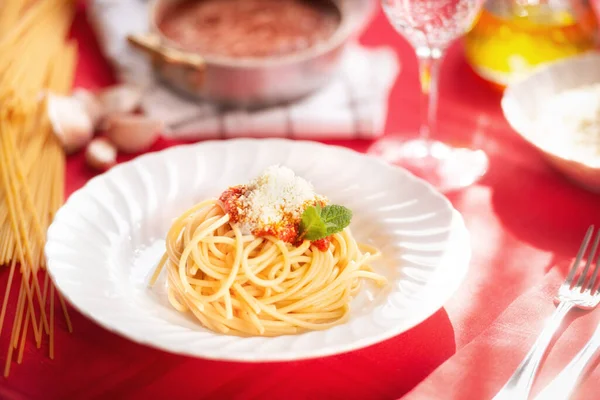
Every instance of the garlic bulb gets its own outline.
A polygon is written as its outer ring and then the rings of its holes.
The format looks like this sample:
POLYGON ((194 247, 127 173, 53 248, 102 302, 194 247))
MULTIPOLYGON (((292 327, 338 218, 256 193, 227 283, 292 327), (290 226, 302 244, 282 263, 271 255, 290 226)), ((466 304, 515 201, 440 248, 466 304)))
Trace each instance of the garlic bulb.
POLYGON ((86 149, 85 156, 86 163, 92 168, 96 170, 103 171, 107 170, 116 164, 117 150, 116 148, 108 139, 99 137, 92 140, 88 145, 86 149))
POLYGON ((94 93, 84 88, 76 88, 72 93, 72 97, 82 102, 86 110, 92 121, 93 126, 96 128, 101 118, 104 114, 103 107, 101 103, 94 93))
POLYGON ((142 152, 150 148, 162 131, 164 127, 162 121, 150 118, 142 115, 126 114, 117 114, 107 117, 104 123, 104 130, 106 137, 110 139, 120 151, 128 153, 135 153, 142 152))
POLYGON ((93 138, 94 126, 93 120, 90 116, 83 101, 74 97, 65 96, 47 93, 47 113, 54 133, 60 140, 67 154, 70 154, 82 148, 93 138))
POLYGON ((101 91, 98 95, 99 100, 102 107, 103 116, 109 116, 113 114, 124 114, 134 112, 139 106, 143 95, 141 88, 128 84, 119 84, 107 88, 101 91))

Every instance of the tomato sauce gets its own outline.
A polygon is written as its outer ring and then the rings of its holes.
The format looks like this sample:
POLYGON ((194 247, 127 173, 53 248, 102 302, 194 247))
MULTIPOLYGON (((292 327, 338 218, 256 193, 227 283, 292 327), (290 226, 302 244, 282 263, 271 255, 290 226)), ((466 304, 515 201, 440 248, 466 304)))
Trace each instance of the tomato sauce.
POLYGON ((307 49, 330 38, 338 27, 341 19, 339 10, 331 0, 184 0, 167 9, 158 24, 159 30, 168 38, 177 43, 184 49, 202 54, 241 58, 256 58, 286 55, 307 49))
POLYGON ((245 190, 245 186, 233 186, 224 191, 219 198, 226 212, 230 216, 230 220, 232 223, 236 223, 240 222, 240 216, 239 214, 240 210, 238 206, 239 204, 239 199, 243 194, 245 190))
POLYGON ((331 241, 331 237, 325 237, 327 238, 320 239, 312 242, 312 244, 316 246, 319 250, 323 252, 327 251, 330 245, 331 241))
MULTIPOLYGON (((298 240, 300 235, 299 222, 293 221, 285 223, 280 226, 267 226, 261 229, 256 229, 251 232, 255 237, 273 236, 285 242, 298 246, 302 243, 302 240, 298 240)), ((225 211, 229 214, 231 223, 238 223, 243 222, 243 211, 240 206, 240 199, 246 190, 244 185, 230 187, 220 195, 219 200, 223 205, 225 211)), ((327 251, 331 242, 330 237, 311 242, 321 251, 327 251)))

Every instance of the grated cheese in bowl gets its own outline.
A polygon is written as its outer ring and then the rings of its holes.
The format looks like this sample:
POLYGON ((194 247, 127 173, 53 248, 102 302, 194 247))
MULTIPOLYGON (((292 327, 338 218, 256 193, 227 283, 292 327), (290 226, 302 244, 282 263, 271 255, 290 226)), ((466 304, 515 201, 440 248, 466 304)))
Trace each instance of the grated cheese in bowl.
POLYGON ((547 102, 543 104, 536 118, 534 135, 536 142, 541 144, 547 150, 562 157, 584 163, 593 167, 600 167, 600 84, 587 85, 564 91, 550 98, 547 102))

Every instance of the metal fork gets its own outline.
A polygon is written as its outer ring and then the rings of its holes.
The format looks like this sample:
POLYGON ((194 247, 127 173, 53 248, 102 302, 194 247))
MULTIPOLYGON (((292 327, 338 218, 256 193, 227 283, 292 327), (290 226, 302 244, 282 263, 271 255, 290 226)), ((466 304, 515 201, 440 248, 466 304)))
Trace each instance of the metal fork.
POLYGON ((590 339, 582 349, 573 359, 544 389, 536 398, 536 400, 568 400, 588 365, 594 358, 600 348, 600 325, 590 339))
POLYGON ((600 302, 600 295, 598 290, 592 292, 596 283, 600 267, 598 259, 591 278, 587 280, 589 270, 597 251, 600 240, 600 229, 595 237, 590 254, 588 256, 584 269, 574 284, 574 278, 591 240, 594 230, 594 226, 589 226, 575 260, 564 282, 560 287, 555 300, 558 304, 556 309, 546 324, 543 330, 511 378, 494 398, 494 400, 527 400, 535 377, 539 368, 542 359, 554 335, 560 326, 567 313, 574 308, 590 310, 596 307, 600 302))

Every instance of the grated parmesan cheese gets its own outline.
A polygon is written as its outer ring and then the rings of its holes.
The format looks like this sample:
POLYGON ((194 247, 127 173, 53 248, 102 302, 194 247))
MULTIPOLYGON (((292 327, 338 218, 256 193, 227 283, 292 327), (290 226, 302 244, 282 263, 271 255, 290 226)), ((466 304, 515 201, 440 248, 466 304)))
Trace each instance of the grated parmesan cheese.
POLYGON ((600 165, 600 84, 593 84, 565 91, 549 99, 542 107, 537 117, 535 134, 539 143, 552 152, 590 165, 600 165))
POLYGON ((239 199, 238 212, 240 216, 241 228, 246 234, 271 227, 280 227, 290 223, 299 222, 305 208, 317 202, 326 203, 326 198, 316 194, 312 185, 304 179, 295 175, 293 171, 286 167, 276 165, 267 168, 261 175, 248 183, 245 187, 244 193, 239 199))

